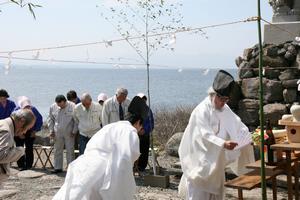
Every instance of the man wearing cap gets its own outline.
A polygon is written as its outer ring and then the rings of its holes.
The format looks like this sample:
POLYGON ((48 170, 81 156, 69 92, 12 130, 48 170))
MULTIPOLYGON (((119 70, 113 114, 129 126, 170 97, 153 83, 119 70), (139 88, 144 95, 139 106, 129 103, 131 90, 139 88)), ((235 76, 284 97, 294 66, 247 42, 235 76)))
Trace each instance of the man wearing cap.
MULTIPOLYGON (((141 154, 138 160, 137 167, 138 165, 138 170, 141 172, 145 171, 146 167, 147 167, 149 154, 150 140, 150 135, 152 131, 154 128, 154 120, 152 111, 149 107, 149 112, 147 117, 143 124, 143 129, 141 130, 141 134, 139 135, 140 143, 140 152, 141 154)), ((145 94, 141 93, 138 93, 137 96, 138 96, 146 102, 147 102, 147 98, 145 94)))
POLYGON ((234 82, 233 78, 227 71, 221 70, 217 74, 213 83, 213 87, 209 89, 209 96, 204 99, 193 111, 181 141, 178 151, 183 172, 183 175, 180 182, 179 191, 180 195, 185 196, 189 200, 222 200, 225 198, 224 189, 225 167, 231 162, 230 168, 237 174, 246 173, 245 165, 254 161, 254 156, 253 149, 250 144, 251 142, 251 136, 247 127, 243 124, 238 116, 229 108, 227 104, 234 82))
POLYGON ((9 177, 10 173, 10 163, 15 162, 22 156, 24 155, 24 147, 15 147, 14 140, 14 136, 21 135, 25 134, 28 130, 32 128, 35 122, 35 117, 32 111, 28 109, 21 109, 12 113, 11 116, 3 120, 0 120, 0 184, 9 177))
POLYGON ((36 108, 36 107, 32 106, 31 102, 29 98, 25 96, 20 96, 22 97, 18 97, 18 107, 15 108, 15 110, 24 109, 29 109, 34 113, 36 120, 34 126, 23 135, 17 136, 14 137, 16 144, 16 146, 21 146, 23 147, 25 143, 25 155, 20 158, 17 162, 18 166, 21 170, 24 170, 32 168, 33 163, 34 159, 33 146, 35 138, 35 133, 41 130, 43 124, 43 120, 42 116, 36 108))
POLYGON ((104 102, 108 99, 108 96, 104 93, 100 93, 97 98, 98 103, 103 107, 104 102))
POLYGON ((143 121, 146 119, 148 112, 148 108, 145 102, 139 97, 134 97, 128 108, 128 115, 126 116, 126 120, 117 122, 107 125, 95 134, 88 143, 84 154, 71 163, 68 169, 64 184, 63 185, 54 197, 53 200, 97 199, 98 200, 133 200, 136 186, 132 170, 133 164, 139 157, 139 142, 138 133, 142 128, 143 121))
POLYGON ((74 113, 74 119, 76 124, 77 124, 79 131, 79 154, 81 155, 85 152, 86 145, 90 139, 96 132, 100 130, 101 126, 101 108, 99 104, 93 101, 92 102, 92 97, 87 93, 83 93, 81 97, 81 103, 80 103, 75 106, 74 113))
POLYGON ((102 125, 104 126, 108 124, 122 120, 123 120, 127 113, 128 107, 130 103, 130 101, 127 97, 128 93, 128 90, 124 88, 118 88, 115 95, 104 102, 102 114, 102 125))
POLYGON ((0 120, 9 117, 15 108, 16 106, 14 102, 8 99, 9 97, 9 95, 7 91, 3 89, 0 89, 0 120))
POLYGON ((55 143, 54 144, 54 171, 51 173, 58 173, 62 172, 63 168, 63 157, 64 145, 67 152, 66 156, 67 164, 71 163, 74 159, 74 143, 75 135, 78 131, 77 127, 73 118, 73 114, 75 106, 74 102, 67 101, 64 95, 57 95, 55 99, 55 103, 51 105, 49 112, 48 120, 47 120, 50 133, 50 137, 54 138, 55 143))

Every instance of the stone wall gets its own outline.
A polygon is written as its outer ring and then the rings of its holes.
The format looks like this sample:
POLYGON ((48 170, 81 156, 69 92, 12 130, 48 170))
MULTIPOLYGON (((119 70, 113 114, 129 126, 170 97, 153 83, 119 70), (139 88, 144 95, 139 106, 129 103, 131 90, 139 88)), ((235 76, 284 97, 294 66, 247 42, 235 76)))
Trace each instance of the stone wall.
MULTIPOLYGON (((264 68, 263 72, 264 78, 263 77, 264 93, 264 108, 265 118, 269 118, 273 126, 276 126, 278 121, 283 114, 289 113, 290 106, 294 103, 299 102, 300 98, 300 94, 297 89, 297 82, 300 77, 300 44, 293 42, 287 42, 277 45, 264 44, 263 49, 263 64, 264 68)), ((238 67, 238 75, 239 79, 236 84, 234 91, 234 97, 228 105, 239 115, 244 123, 252 129, 257 127, 259 124, 259 80, 258 76, 259 50, 258 45, 253 46, 255 47, 245 49, 242 58, 241 56, 236 59, 236 64, 238 67)))

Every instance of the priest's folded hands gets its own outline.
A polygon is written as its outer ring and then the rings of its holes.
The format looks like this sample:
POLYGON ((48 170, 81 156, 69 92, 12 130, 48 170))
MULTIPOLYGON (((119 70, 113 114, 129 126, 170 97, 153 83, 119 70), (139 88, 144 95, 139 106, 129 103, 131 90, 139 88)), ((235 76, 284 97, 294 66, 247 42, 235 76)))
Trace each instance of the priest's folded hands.
POLYGON ((238 144, 238 143, 231 141, 225 141, 224 146, 225 149, 229 150, 233 150, 238 144))

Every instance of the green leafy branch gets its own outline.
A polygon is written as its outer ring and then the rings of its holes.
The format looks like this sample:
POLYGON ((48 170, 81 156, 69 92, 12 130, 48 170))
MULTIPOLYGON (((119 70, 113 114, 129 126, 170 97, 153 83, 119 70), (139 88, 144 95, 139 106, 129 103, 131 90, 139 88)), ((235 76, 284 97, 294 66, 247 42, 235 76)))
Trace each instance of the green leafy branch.
POLYGON ((24 0, 10 0, 7 2, 11 2, 18 5, 22 8, 27 7, 34 18, 35 20, 36 18, 36 16, 34 10, 36 8, 43 7, 40 5, 29 2, 24 2, 24 0))

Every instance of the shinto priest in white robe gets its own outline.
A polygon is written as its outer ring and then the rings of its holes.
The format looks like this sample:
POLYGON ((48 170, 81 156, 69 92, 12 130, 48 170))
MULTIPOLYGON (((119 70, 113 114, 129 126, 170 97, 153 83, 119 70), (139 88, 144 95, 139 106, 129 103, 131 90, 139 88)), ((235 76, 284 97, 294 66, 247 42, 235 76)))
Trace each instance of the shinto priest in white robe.
POLYGON ((139 139, 136 128, 133 127, 129 121, 120 121, 105 126, 93 136, 89 142, 83 155, 79 157, 69 165, 66 177, 65 182, 53 199, 56 200, 132 200, 134 195, 136 186, 132 170, 134 161, 138 159, 139 155, 139 139))
POLYGON ((245 165, 246 164, 254 161, 254 155, 252 146, 248 144, 242 144, 231 151, 224 149, 224 143, 227 139, 238 143, 245 138, 249 138, 250 134, 248 128, 243 124, 238 116, 225 104, 222 110, 215 109, 209 96, 198 105, 194 110, 191 115, 188 125, 185 130, 179 149, 179 155, 183 174, 179 188, 179 194, 186 197, 190 200, 220 200, 224 199, 224 190, 225 168, 229 163, 231 168, 236 174, 241 174, 246 172, 245 165))

